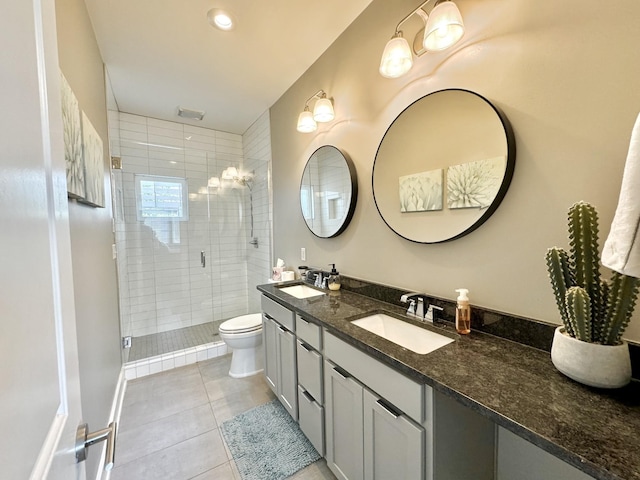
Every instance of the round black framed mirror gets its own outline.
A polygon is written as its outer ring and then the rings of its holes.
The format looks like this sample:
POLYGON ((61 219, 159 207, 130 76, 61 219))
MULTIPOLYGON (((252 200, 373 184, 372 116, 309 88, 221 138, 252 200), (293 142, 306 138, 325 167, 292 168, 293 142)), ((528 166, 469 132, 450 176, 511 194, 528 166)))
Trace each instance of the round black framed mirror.
POLYGON ((439 243, 461 238, 478 228, 495 212, 506 193, 514 172, 516 151, 513 133, 505 116, 485 98, 476 93, 460 89, 448 89, 431 93, 415 101, 396 117, 381 140, 373 166, 372 183, 375 204, 382 219, 399 236, 417 243, 439 243))
POLYGON ((302 176, 300 188, 300 202, 303 218, 310 231, 315 235, 321 238, 330 238, 341 234, 347 227, 354 213, 357 197, 357 179, 354 165, 348 156, 339 149, 333 146, 326 145, 319 148, 312 154, 307 162, 302 176))

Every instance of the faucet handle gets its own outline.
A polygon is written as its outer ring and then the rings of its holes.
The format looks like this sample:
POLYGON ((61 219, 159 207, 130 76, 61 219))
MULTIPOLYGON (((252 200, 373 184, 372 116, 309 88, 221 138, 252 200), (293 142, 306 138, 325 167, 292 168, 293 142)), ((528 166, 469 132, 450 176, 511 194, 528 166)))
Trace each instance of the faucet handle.
POLYGON ((409 300, 409 306, 406 313, 407 315, 414 316, 415 314, 415 306, 416 302, 414 299, 410 299, 412 300, 409 300))
POLYGON ((434 322, 436 314, 434 310, 440 311, 444 311, 443 307, 440 307, 436 305, 430 304, 427 310, 425 317, 425 321, 432 323, 434 322))
POLYGON ((421 320, 424 320, 425 316, 424 305, 424 298, 420 297, 417 297, 417 306, 415 315, 421 320))

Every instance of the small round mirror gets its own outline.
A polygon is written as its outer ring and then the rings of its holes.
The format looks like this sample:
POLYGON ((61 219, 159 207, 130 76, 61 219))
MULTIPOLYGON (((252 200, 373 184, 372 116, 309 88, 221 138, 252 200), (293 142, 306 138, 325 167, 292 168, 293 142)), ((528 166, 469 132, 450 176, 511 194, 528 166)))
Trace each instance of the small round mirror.
POLYGON ((506 194, 515 167, 515 142, 508 121, 490 102, 478 94, 464 90, 453 89, 434 92, 418 100, 404 110, 389 127, 380 144, 375 159, 372 178, 374 199, 382 219, 399 236, 418 243, 438 243, 457 239, 474 231, 492 215, 506 194))
POLYGON ((357 180, 354 165, 345 153, 333 146, 322 146, 313 153, 306 164, 302 177, 300 189, 300 202, 303 217, 308 228, 315 235, 321 238, 330 238, 338 235, 346 229, 353 215, 357 198, 357 180))

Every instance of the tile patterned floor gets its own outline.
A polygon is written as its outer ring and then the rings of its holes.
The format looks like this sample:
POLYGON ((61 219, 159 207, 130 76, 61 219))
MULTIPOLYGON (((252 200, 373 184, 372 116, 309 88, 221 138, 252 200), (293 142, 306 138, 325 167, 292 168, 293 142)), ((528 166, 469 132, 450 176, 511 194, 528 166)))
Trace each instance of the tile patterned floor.
POLYGON ((160 333, 147 335, 133 338, 131 348, 129 352, 128 362, 134 361, 209 343, 220 341, 218 332, 218 328, 222 321, 215 321, 160 333))
MULTIPOLYGON (((128 382, 123 404, 116 449, 115 465, 111 476, 112 480, 242 480, 218 428, 223 422, 258 405, 266 403, 275 397, 260 374, 243 379, 233 379, 228 376, 231 355, 225 355, 217 358, 141 378, 128 382)), ((296 473, 291 479, 300 480, 336 480, 323 459, 296 473)))

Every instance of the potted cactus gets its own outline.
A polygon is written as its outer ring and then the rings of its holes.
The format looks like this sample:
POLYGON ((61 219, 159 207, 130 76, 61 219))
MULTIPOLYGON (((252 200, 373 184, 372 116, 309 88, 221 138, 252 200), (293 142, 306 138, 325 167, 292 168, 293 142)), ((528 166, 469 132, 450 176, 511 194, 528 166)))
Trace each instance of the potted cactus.
POLYGON ((569 209, 568 218, 570 252, 556 246, 547 251, 546 262, 550 280, 563 325, 555 330, 551 355, 552 361, 558 370, 569 377, 586 385, 603 388, 617 388, 626 385, 631 380, 631 370, 628 346, 621 338, 628 324, 634 309, 640 285, 640 280, 614 271, 610 280, 601 280, 599 258, 597 212, 593 206, 585 202, 578 202, 569 209))

